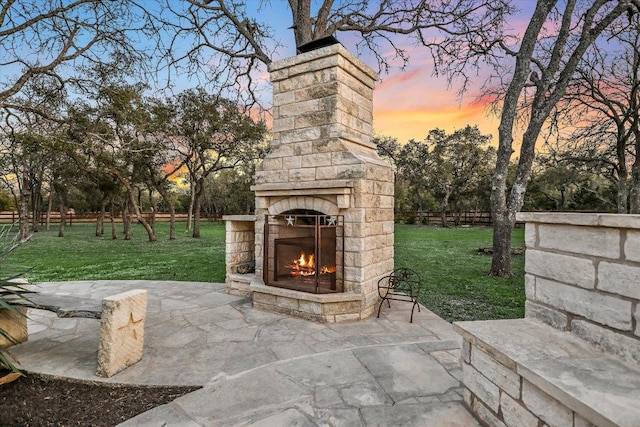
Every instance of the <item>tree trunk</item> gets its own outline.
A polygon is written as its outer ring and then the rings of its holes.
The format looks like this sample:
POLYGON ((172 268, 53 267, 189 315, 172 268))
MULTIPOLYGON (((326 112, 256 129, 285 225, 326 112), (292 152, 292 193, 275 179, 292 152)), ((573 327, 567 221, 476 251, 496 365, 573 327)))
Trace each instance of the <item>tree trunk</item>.
POLYGON ((200 212, 201 210, 200 197, 197 197, 194 204, 194 211, 193 228, 193 232, 192 237, 195 238, 200 238, 200 212))
POLYGON ((149 242, 157 241, 153 230, 149 224, 144 218, 142 214, 138 204, 137 205, 136 199, 132 191, 126 191, 129 197, 130 205, 133 211, 137 221, 142 225, 148 234, 148 238, 149 242))
POLYGON ((64 196, 60 195, 58 195, 59 199, 59 203, 60 219, 58 230, 58 237, 64 237, 64 234, 66 222, 66 205, 64 200, 64 196))
POLYGON ((149 224, 154 233, 155 233, 156 211, 156 202, 154 197, 153 196, 153 188, 150 186, 148 186, 149 196, 149 201, 151 213, 150 214, 149 220, 149 224))
POLYGON ((29 197, 30 193, 29 191, 27 177, 25 173, 23 176, 22 185, 20 189, 18 212, 19 210, 19 236, 21 241, 26 241, 29 237, 29 197))
POLYGON ((131 240, 131 219, 130 206, 129 208, 130 203, 128 193, 122 203, 122 214, 123 230, 124 240, 131 240))
MULTIPOLYGON (((156 239, 153 229, 149 225, 149 224, 144 218, 139 207, 139 205, 136 201, 136 196, 134 193, 134 188, 119 170, 114 168, 109 171, 117 178, 126 190, 128 201, 127 205, 129 205, 138 222, 143 225, 148 234, 149 242, 154 242, 156 239)), ((125 235, 125 240, 130 240, 131 236, 130 229, 131 220, 129 216, 129 236, 125 235)), ((138 198, 140 194, 138 190, 138 198)), ((132 215, 130 211, 128 215, 132 215)))
POLYGON ((107 205, 109 201, 109 197, 105 192, 101 201, 100 207, 100 211, 98 213, 96 221, 96 231, 95 233, 96 237, 101 237, 104 233, 104 219, 107 205))
POLYGON ((445 194, 443 199, 441 203, 441 221, 442 227, 448 228, 447 215, 447 210, 449 202, 450 192, 448 187, 446 188, 445 189, 445 194))
POLYGON ((200 238, 200 225, 201 203, 201 198, 203 193, 204 187, 204 177, 198 181, 194 187, 193 208, 193 231, 192 238, 200 238))
POLYGON ((507 277, 512 276, 511 255, 511 238, 513 227, 511 223, 507 212, 496 212, 492 214, 494 223, 493 232, 493 248, 491 274, 503 277, 507 277), (495 274, 494 271, 500 273, 495 274))
POLYGON ((170 227, 169 240, 175 240, 175 208, 173 202, 170 197, 167 191, 163 187, 161 183, 155 183, 154 186, 162 198, 169 210, 170 214, 170 227))
POLYGON ((617 212, 621 214, 626 214, 628 211, 627 197, 628 199, 628 184, 627 151, 627 138, 620 137, 626 133, 624 129, 618 126, 617 138, 616 155, 618 167, 617 200, 616 198, 617 206, 617 212))
POLYGON ((35 183, 31 190, 33 190, 31 194, 32 202, 32 209, 33 213, 32 220, 32 232, 36 233, 39 231, 40 219, 41 221, 42 205, 43 199, 41 193, 41 183, 35 183))
POLYGON ((112 239, 114 240, 118 238, 116 226, 115 221, 115 204, 113 203, 113 199, 110 199, 110 215, 111 231, 112 239))
POLYGON ((196 185, 191 178, 190 187, 190 203, 188 208, 187 217, 187 221, 186 228, 185 232, 188 233, 190 230, 191 232, 193 214, 194 210, 195 198, 195 189, 196 185))
POLYGON ((48 197, 48 201, 46 217, 45 227, 48 232, 50 230, 51 210, 52 212, 53 201, 52 197, 53 193, 51 189, 51 183, 48 197))

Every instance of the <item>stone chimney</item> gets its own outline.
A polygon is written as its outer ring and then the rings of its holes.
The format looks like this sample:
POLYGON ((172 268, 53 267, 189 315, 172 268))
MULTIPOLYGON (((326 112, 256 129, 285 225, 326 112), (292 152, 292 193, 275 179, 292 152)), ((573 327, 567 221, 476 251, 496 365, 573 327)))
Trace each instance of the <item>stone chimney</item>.
POLYGON ((377 75, 338 43, 272 63, 269 68, 273 89, 273 136, 268 154, 257 170, 253 189, 256 195, 255 246, 255 274, 248 289, 256 307, 320 321, 333 322, 356 320, 369 317, 374 313, 378 301, 377 280, 393 271, 394 262, 394 185, 392 168, 376 154, 376 146, 372 143, 373 91, 377 75), (344 240, 337 239, 336 248, 343 258, 343 272, 338 293, 310 293, 265 285, 265 219, 298 212, 310 212, 340 219, 344 240))

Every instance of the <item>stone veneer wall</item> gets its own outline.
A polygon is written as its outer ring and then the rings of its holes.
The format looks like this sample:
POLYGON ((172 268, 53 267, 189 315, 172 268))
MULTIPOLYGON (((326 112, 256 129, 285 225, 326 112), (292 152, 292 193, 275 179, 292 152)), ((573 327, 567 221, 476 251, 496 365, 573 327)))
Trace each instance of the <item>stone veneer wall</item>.
POLYGON ((340 44, 336 44, 273 63, 269 68, 273 85, 273 137, 268 155, 256 171, 256 206, 255 243, 256 274, 251 286, 255 304, 262 308, 325 321, 357 320, 373 314, 377 300, 377 280, 393 270, 394 242, 393 194, 394 188, 392 168, 378 156, 372 140, 373 91, 376 79, 375 73, 340 44), (280 214, 293 209, 309 209, 332 215, 344 215, 345 295, 311 296, 295 291, 277 290, 262 283, 264 224, 264 216, 280 214))
POLYGON ((569 331, 628 361, 640 363, 640 216, 634 215, 560 213, 556 214, 520 213, 517 220, 526 222, 525 234, 526 248, 525 268, 526 304, 526 317, 540 320, 557 329, 569 331))

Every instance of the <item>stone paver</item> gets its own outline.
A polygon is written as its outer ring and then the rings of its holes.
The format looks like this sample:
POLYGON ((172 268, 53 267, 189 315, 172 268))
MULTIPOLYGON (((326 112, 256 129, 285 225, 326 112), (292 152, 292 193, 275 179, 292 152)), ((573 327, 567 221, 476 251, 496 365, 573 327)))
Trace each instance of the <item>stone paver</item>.
POLYGON ((224 284, 187 282, 135 281, 82 281, 42 283, 39 291, 87 296, 98 299, 133 289, 147 289, 148 300, 143 357, 141 361, 109 378, 95 377, 100 322, 90 319, 59 319, 49 311, 29 310, 29 341, 14 347, 11 351, 20 361, 23 368, 29 371, 84 380, 117 383, 159 385, 199 385, 203 388, 127 421, 122 426, 297 425, 369 426, 382 425, 479 426, 464 406, 459 380, 461 375, 458 363, 460 340, 449 324, 424 308, 414 316, 414 324, 409 324, 410 304, 394 303, 391 309, 384 307, 381 317, 348 324, 321 324, 256 310, 246 298, 224 294, 224 284))

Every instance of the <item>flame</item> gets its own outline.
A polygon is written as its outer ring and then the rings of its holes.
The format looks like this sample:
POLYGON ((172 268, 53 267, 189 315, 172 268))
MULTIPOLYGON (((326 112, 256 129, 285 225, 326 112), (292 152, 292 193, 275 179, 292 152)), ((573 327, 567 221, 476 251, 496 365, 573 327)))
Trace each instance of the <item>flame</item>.
MULTIPOLYGON (((307 256, 303 251, 298 258, 293 260, 293 264, 286 265, 286 267, 291 269, 291 276, 298 277, 314 276, 316 273, 315 254, 311 254, 307 256)), ((330 274, 336 272, 336 266, 322 266, 320 269, 320 274, 330 274)))

